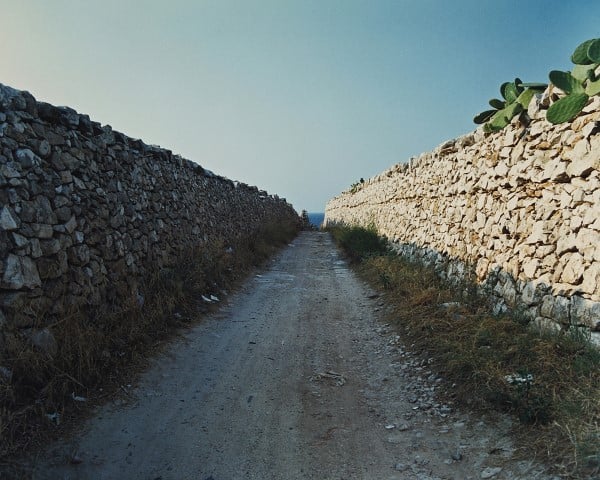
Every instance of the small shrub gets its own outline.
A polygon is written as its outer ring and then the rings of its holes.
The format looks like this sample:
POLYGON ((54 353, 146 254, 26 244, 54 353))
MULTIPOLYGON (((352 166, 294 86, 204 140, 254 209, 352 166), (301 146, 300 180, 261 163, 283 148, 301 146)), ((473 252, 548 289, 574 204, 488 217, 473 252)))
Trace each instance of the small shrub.
POLYGON ((364 183, 364 179, 362 178, 361 177, 359 181, 352 184, 349 190, 350 193, 353 194, 359 191, 362 186, 364 183))
POLYGON ((541 83, 523 83, 518 77, 512 82, 506 82, 501 85, 500 90, 503 100, 495 98, 488 102, 493 109, 484 111, 477 115, 473 120, 475 124, 484 124, 484 131, 487 133, 496 132, 501 130, 510 123, 515 116, 526 111, 531 100, 535 94, 543 91, 548 85, 541 83))
POLYGON ((389 249, 387 241, 378 235, 374 227, 367 228, 354 226, 352 227, 335 227, 331 231, 337 243, 352 260, 358 261, 366 258, 388 254, 389 249))

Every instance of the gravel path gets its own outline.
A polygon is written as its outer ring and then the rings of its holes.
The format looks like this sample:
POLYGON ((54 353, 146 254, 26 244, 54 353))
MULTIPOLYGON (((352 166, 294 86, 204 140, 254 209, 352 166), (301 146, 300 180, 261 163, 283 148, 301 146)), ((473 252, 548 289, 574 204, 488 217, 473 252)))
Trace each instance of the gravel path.
POLYGON ((325 479, 549 479, 539 464, 510 460, 514 450, 509 436, 510 422, 507 418, 474 418, 450 405, 436 403, 435 391, 441 380, 429 371, 426 363, 407 353, 397 338, 380 319, 385 308, 372 290, 357 279, 340 257, 327 234, 307 231, 302 234, 261 273, 250 280, 239 293, 231 296, 221 310, 206 319, 175 342, 129 390, 129 394, 99 409, 94 417, 83 426, 81 435, 50 447, 37 462, 35 479, 142 479, 146 480, 325 479))

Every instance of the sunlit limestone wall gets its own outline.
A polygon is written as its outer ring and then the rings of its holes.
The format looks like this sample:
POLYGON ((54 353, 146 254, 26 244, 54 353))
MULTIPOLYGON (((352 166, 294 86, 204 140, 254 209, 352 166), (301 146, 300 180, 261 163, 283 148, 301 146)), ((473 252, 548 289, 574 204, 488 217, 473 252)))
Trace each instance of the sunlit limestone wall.
POLYGON ((548 91, 533 100, 528 112, 532 122, 524 126, 516 120, 501 132, 485 135, 481 130, 449 142, 406 163, 399 164, 362 184, 354 193, 347 191, 327 203, 325 224, 373 225, 394 243, 398 252, 434 265, 442 275, 457 278, 471 271, 493 301, 496 311, 502 311, 508 307, 521 309, 538 323, 549 325, 584 325, 595 331, 600 331, 600 96, 593 97, 583 113, 572 122, 554 126, 545 120, 545 111, 552 98, 548 91))
POLYGON ((91 306, 118 301, 119 297, 136 294, 138 285, 144 277, 172 264, 194 246, 208 246, 221 242, 226 246, 248 236, 267 223, 298 223, 298 215, 286 201, 258 189, 217 176, 165 149, 147 145, 91 120, 69 108, 38 102, 27 92, 18 91, 0 84, 0 325, 16 328, 43 327, 70 309, 83 305, 91 306))

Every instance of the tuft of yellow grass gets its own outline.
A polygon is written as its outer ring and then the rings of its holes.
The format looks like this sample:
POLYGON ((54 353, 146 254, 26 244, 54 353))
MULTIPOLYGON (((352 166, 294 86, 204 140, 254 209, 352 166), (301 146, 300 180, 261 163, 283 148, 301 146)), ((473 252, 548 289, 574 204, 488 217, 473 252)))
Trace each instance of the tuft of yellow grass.
MULTIPOLYGON (((9 471, 11 457, 38 443, 49 430, 55 431, 64 428, 57 420, 77 416, 77 409, 85 409, 84 404, 72 401, 72 393, 96 401, 101 386, 105 392, 119 387, 125 375, 142 366, 145 358, 181 327, 190 325, 213 307, 202 300, 201 295, 219 294, 221 290, 231 291, 255 266, 259 265, 297 235, 298 231, 296 225, 278 224, 267 224, 234 244, 222 242, 192 248, 172 267, 157 271, 142 283, 138 292, 131 292, 117 305, 104 305, 101 309, 73 310, 48 327, 58 342, 57 354, 50 356, 36 349, 15 329, 4 332, 6 348, 0 355, 0 365, 13 372, 9 381, 0 377, 0 477, 9 471)), ((44 324, 44 318, 39 318, 39 325, 44 324)))
MULTIPOLYGON (((492 408, 513 413, 521 422, 521 434, 526 436, 534 454, 554 463, 567 478, 592 478, 600 474, 600 351, 578 330, 558 332, 542 331, 532 326, 517 311, 496 317, 490 313, 485 299, 476 295, 473 284, 452 285, 441 280, 431 268, 409 262, 393 254, 364 255, 356 268, 360 275, 372 285, 381 290, 391 310, 389 321, 397 326, 398 331, 417 352, 424 351, 435 360, 436 368, 449 382, 458 384, 448 395, 480 408, 492 408)), ((333 232, 334 238, 339 237, 339 232, 333 232)))

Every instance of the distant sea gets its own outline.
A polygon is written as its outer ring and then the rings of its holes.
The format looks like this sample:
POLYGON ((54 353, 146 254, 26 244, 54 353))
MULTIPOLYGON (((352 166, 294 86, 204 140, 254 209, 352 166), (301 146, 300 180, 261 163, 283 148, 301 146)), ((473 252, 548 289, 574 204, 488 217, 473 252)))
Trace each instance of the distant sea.
POLYGON ((311 224, 318 228, 320 228, 324 220, 325 213, 308 213, 308 217, 311 224))

